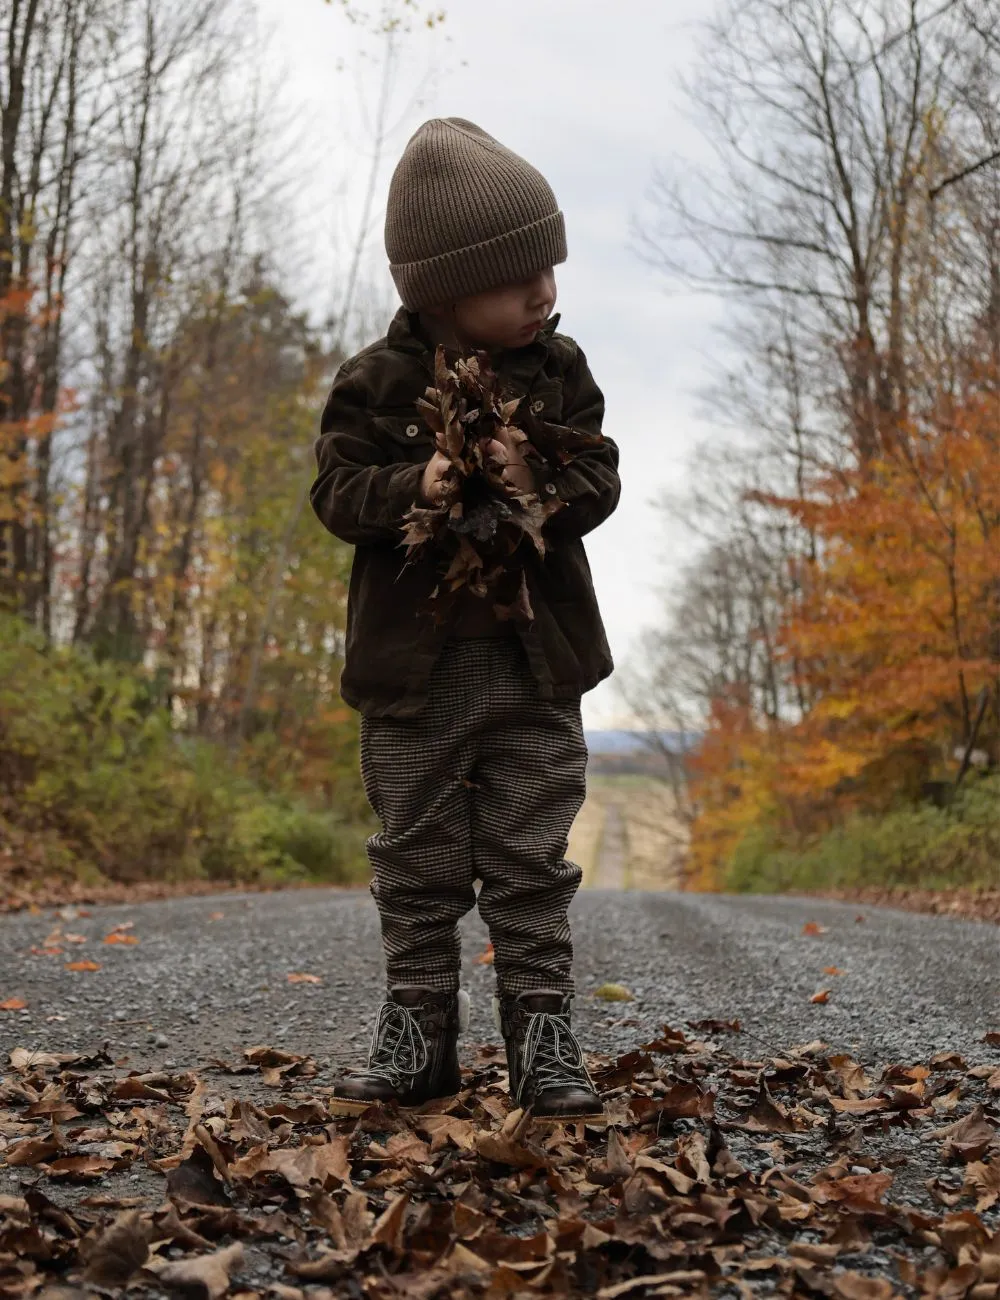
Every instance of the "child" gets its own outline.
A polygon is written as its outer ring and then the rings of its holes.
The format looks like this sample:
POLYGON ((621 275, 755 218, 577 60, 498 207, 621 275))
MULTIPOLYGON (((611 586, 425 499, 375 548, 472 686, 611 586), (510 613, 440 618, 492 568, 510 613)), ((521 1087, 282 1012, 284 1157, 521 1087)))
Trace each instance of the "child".
POLYGON ((556 331, 554 265, 567 259, 564 220, 551 188, 539 172, 469 120, 428 120, 410 140, 391 179, 385 233, 390 269, 403 303, 384 337, 341 365, 322 416, 311 502, 325 528, 354 547, 341 694, 361 715, 361 765, 366 794, 384 828, 367 841, 387 969, 387 999, 379 1008, 366 1069, 337 1080, 333 1108, 355 1114, 378 1101, 414 1105, 459 1091, 457 1040, 461 1019, 459 919, 477 903, 494 943, 498 1020, 506 1044, 511 1096, 540 1118, 556 1121, 603 1112, 570 1024, 572 945, 567 913, 582 873, 564 857, 569 829, 584 799, 586 754, 579 698, 613 670, 581 537, 606 519, 620 499, 617 446, 599 438, 560 468, 536 468, 506 436, 493 444, 511 489, 564 503, 545 523, 546 555, 521 547, 532 620, 506 618, 469 589, 431 599, 442 575, 433 554, 405 563, 402 519, 411 507, 450 499, 451 469, 415 405, 433 379, 435 345, 488 352, 504 389, 540 420, 599 435, 605 403, 578 346, 556 331))

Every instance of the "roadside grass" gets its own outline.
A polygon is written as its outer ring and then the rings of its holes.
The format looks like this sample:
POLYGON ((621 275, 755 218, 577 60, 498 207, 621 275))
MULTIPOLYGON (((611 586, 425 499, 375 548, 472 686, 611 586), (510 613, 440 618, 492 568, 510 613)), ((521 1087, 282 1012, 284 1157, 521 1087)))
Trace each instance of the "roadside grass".
POLYGON ((149 677, 139 669, 95 658, 82 651, 53 649, 22 621, 0 614, 0 895, 24 896, 57 880, 86 888, 157 881, 170 885, 206 881, 274 886, 284 883, 354 883, 367 878, 363 842, 368 826, 358 814, 359 797, 347 775, 324 807, 291 788, 276 789, 260 780, 220 743, 178 734, 149 677))
POLYGON ((928 804, 900 808, 881 816, 858 816, 798 849, 782 844, 775 829, 761 826, 746 835, 735 851, 722 885, 728 891, 769 893, 883 887, 897 889, 947 890, 951 889, 996 890, 1000 884, 1000 777, 970 779, 949 806, 941 808, 928 804))

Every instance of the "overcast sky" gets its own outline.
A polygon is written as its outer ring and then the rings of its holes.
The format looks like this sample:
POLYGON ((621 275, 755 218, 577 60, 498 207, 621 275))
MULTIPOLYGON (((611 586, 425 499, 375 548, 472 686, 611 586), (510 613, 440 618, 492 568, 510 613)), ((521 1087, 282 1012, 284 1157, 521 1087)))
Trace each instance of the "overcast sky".
MULTIPOLYGON (((619 511, 586 541, 614 657, 621 666, 635 650, 637 632, 659 619, 658 587, 675 575, 686 549, 683 537, 667 533, 655 499, 683 482, 686 461, 696 443, 719 433, 702 414, 696 394, 721 343, 712 329, 722 315, 719 302, 669 284, 635 253, 630 233, 633 218, 641 212, 657 160, 705 155, 706 146, 687 118, 676 76, 694 61, 698 22, 710 8, 709 0, 506 0, 499 6, 477 0, 442 0, 448 16, 439 31, 409 36, 393 100, 395 131, 376 189, 376 222, 368 261, 376 302, 369 334, 377 338, 397 304, 385 267, 381 236, 384 201, 392 166, 413 130, 429 116, 461 116, 471 119, 537 166, 551 183, 566 216, 569 258, 558 270, 560 329, 580 342, 607 400, 605 431, 620 444, 623 491, 619 511)), ((298 178, 296 273, 316 313, 328 313, 360 206, 368 160, 362 101, 372 107, 378 86, 377 65, 362 56, 379 46, 348 23, 339 7, 317 0, 258 0, 270 75, 280 73, 282 96, 298 113, 286 160, 298 178)), ((626 724, 623 706, 611 683, 585 696, 585 719, 590 727, 626 724)))

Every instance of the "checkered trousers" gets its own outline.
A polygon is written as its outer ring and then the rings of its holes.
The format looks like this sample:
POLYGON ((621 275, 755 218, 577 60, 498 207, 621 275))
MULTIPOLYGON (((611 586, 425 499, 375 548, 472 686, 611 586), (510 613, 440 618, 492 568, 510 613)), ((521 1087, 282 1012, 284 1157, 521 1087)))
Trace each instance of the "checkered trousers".
POLYGON ((362 718, 360 763, 367 796, 383 827, 367 844, 373 874, 371 890, 380 914, 388 984, 417 983, 448 991, 458 989, 460 969, 459 919, 477 903, 474 879, 482 880, 477 902, 493 942, 498 989, 507 995, 544 987, 571 991, 572 944, 567 910, 580 882, 581 868, 565 859, 568 832, 585 796, 586 752, 579 701, 542 701, 519 640, 473 639, 448 642, 432 673, 426 710, 412 719, 362 718))

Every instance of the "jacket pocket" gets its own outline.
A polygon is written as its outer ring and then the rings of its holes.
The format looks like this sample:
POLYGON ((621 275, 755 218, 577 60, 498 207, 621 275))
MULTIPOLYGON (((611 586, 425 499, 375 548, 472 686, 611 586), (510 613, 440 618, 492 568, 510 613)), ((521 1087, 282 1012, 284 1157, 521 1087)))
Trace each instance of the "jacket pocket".
POLYGON ((563 407, 563 387, 560 381, 547 380, 535 387, 523 398, 519 412, 523 409, 529 411, 535 418, 555 423, 561 422, 563 407))
POLYGON ((434 448, 434 436, 430 430, 415 414, 411 415, 372 415, 371 420, 378 438, 392 460, 423 462, 430 458, 434 448))

